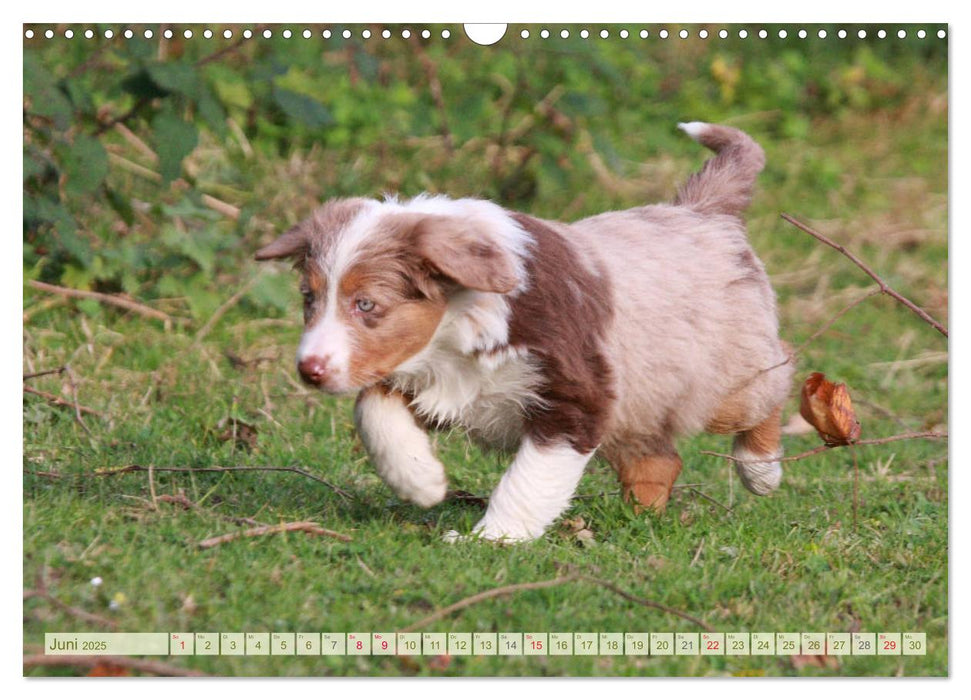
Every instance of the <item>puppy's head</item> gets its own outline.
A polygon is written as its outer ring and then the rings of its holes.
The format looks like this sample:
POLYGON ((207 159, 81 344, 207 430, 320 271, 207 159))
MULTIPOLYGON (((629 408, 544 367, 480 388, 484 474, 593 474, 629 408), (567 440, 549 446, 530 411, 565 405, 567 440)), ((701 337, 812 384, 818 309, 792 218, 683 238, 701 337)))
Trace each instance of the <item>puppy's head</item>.
POLYGON ((256 253, 256 260, 291 258, 302 273, 300 287, 304 302, 305 329, 297 353, 297 368, 304 381, 333 394, 358 390, 382 380, 428 345, 442 320, 450 300, 462 289, 501 294, 514 290, 520 282, 515 256, 473 217, 417 211, 395 204, 357 198, 327 202, 309 219, 292 228, 256 253))

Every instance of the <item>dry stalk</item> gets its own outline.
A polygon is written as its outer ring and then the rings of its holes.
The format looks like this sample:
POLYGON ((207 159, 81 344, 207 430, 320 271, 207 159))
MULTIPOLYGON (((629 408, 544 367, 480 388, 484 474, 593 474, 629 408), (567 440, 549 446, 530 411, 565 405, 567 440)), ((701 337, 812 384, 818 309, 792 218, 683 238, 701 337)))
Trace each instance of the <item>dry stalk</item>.
MULTIPOLYGON (((161 472, 201 473, 248 472, 256 471, 267 472, 284 472, 295 473, 325 485, 339 495, 350 500, 354 500, 354 496, 341 488, 319 477, 297 467, 249 466, 215 467, 178 467, 154 466, 150 468, 156 473, 161 472)), ((95 470, 92 475, 98 477, 119 475, 123 474, 148 471, 150 467, 133 464, 122 467, 101 469, 95 470)))
POLYGON ((49 284, 35 280, 30 280, 28 285, 37 290, 73 298, 90 299, 129 310, 141 315, 163 321, 167 327, 172 323, 173 318, 167 314, 145 305, 122 296, 58 286, 49 284))
MULTIPOLYGON (((924 432, 913 432, 871 439, 859 440, 845 444, 825 444, 796 455, 782 458, 778 461, 785 462, 796 461, 834 449, 842 447, 853 446, 879 445, 903 440, 922 439, 948 439, 948 434, 939 432, 928 431, 924 432)), ((751 462, 760 460, 751 458, 743 459, 728 454, 711 451, 700 451, 699 454, 724 458, 736 462, 751 462)))
POLYGON ((683 618, 711 632, 713 628, 703 621, 686 613, 654 601, 636 596, 607 581, 574 571, 563 576, 547 580, 507 585, 484 591, 467 597, 429 615, 403 628, 399 632, 410 632, 442 619, 453 613, 483 601, 514 594, 522 591, 543 589, 576 582, 587 582, 604 588, 632 602, 683 618))
POLYGON ((39 396, 43 398, 54 405, 72 408, 81 413, 85 413, 99 417, 104 417, 103 413, 79 404, 65 400, 53 394, 32 388, 23 384, 23 391, 39 396))
POLYGON ((883 279, 858 257, 843 246, 787 214, 783 213, 782 218, 797 228, 810 235, 830 247, 836 250, 846 257, 869 276, 878 283, 881 292, 895 299, 944 336, 948 338, 948 332, 946 328, 934 319, 920 307, 889 286, 883 279))
POLYGON ((333 537, 345 542, 353 541, 350 536, 334 531, 323 528, 311 521, 299 521, 263 526, 226 534, 206 539, 197 543, 200 548, 210 548, 244 537, 256 537, 271 534, 278 534, 284 532, 305 532, 310 534, 333 537))

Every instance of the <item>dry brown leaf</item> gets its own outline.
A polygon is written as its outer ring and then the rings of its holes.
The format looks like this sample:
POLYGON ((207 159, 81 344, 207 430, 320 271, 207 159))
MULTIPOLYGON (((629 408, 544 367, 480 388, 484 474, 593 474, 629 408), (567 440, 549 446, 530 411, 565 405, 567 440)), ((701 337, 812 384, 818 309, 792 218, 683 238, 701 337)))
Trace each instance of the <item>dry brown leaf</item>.
POLYGON ((814 372, 805 381, 802 389, 800 409, 800 413, 817 431, 824 442, 828 445, 847 445, 857 440, 861 433, 861 426, 855 414, 847 387, 844 383, 835 384, 827 380, 822 373, 814 372))

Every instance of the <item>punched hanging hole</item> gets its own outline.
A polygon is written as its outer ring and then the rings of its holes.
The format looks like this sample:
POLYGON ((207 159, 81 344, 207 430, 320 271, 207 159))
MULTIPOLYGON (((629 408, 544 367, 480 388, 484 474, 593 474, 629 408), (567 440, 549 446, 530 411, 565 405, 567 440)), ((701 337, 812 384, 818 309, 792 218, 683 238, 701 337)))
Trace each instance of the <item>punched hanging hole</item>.
POLYGON ((505 34, 508 25, 504 24, 465 24, 463 27, 466 34, 470 40, 477 44, 485 46, 492 45, 500 41, 505 34))

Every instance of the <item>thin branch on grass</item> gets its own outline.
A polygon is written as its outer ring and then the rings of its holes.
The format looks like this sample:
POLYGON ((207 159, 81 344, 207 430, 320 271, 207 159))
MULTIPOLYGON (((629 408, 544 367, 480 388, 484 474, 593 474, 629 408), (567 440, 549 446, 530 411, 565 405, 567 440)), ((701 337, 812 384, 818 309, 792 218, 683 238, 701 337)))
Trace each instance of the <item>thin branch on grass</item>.
POLYGON ((22 473, 45 478, 57 480, 63 477, 62 473, 47 471, 38 471, 24 469, 22 473))
POLYGON ((161 174, 149 168, 125 158, 117 153, 109 151, 108 156, 110 162, 133 174, 155 183, 159 183, 163 180, 161 174))
POLYGON ((23 391, 40 397, 55 405, 64 407, 73 408, 80 412, 85 413, 99 417, 104 417, 103 413, 79 404, 73 403, 48 392, 35 389, 23 384, 23 391))
POLYGON ((893 298, 902 304, 944 336, 948 337, 948 330, 920 307, 890 287, 883 279, 858 257, 849 251, 842 245, 834 241, 823 234, 818 232, 787 214, 784 213, 780 215, 784 220, 830 247, 836 250, 846 257, 871 278, 878 283, 881 292, 893 298))
POLYGON ((211 209, 234 221, 238 220, 241 212, 240 208, 236 206, 223 201, 209 194, 204 193, 200 195, 200 201, 211 209))
POLYGON ((230 297, 217 308, 209 319, 197 332, 194 338, 194 344, 200 343, 224 315, 241 300, 244 295, 249 292, 261 276, 259 273, 252 277, 230 297))
POLYGON ((874 289, 861 296, 846 306, 834 315, 815 331, 802 343, 796 348, 790 351, 789 362, 795 356, 799 355, 808 345, 821 335, 830 329, 834 323, 855 307, 874 296, 882 293, 882 289, 874 289))
POLYGON ((306 532, 310 534, 332 537, 348 543, 354 538, 342 533, 323 528, 311 521, 300 521, 263 526, 210 538, 197 543, 200 548, 211 548, 244 537, 254 537, 285 532, 306 532))
POLYGON ((691 561, 689 564, 689 568, 693 567, 697 562, 699 560, 704 547, 705 539, 706 538, 702 537, 691 561))
POLYGON ((442 619, 458 611, 484 601, 517 593, 523 591, 544 589, 578 581, 584 576, 578 572, 573 572, 567 575, 547 580, 507 585, 481 592, 465 598, 435 612, 397 631, 404 633, 410 632, 442 619))
POLYGON ((59 599, 49 592, 45 575, 46 563, 37 574, 36 589, 23 591, 23 601, 32 598, 40 598, 60 609, 72 616, 87 623, 108 627, 113 629, 117 628, 117 623, 112 620, 67 604, 59 599))
POLYGON ((553 579, 508 585, 484 591, 465 598, 435 612, 403 628, 399 632, 410 632, 442 619, 453 613, 483 601, 506 596, 524 591, 545 589, 575 582, 585 582, 600 586, 617 594, 629 601, 683 618, 711 632, 713 628, 703 621, 686 613, 654 601, 636 596, 607 581, 574 571, 569 574, 553 579))
POLYGON ((77 422, 89 436, 93 434, 85 423, 83 418, 78 396, 77 383, 75 376, 69 365, 65 365, 65 370, 67 374, 71 391, 72 399, 72 403, 74 410, 74 417, 77 422))
MULTIPOLYGON (((796 461, 834 449, 842 447, 847 447, 885 444, 898 441, 917 439, 948 439, 948 433, 928 431, 907 433, 871 439, 859 440, 845 444, 825 444, 796 455, 781 458, 779 462, 787 462, 796 461)), ((736 462, 753 462, 764 461, 757 458, 739 458, 728 454, 711 451, 700 451, 700 454, 724 458, 736 462)))
POLYGON ((30 280, 28 285, 37 290, 73 298, 86 299, 93 299, 102 303, 117 306, 144 316, 162 321, 168 326, 172 323, 173 318, 167 314, 145 305, 122 296, 91 291, 76 289, 49 284, 35 280, 30 280))
POLYGON ((870 291, 850 303, 826 321, 803 342, 797 347, 788 351, 785 359, 774 365, 761 369, 735 386, 728 394, 734 394, 748 386, 756 379, 766 373, 790 364, 805 348, 821 335, 831 328, 834 323, 851 310, 873 296, 883 293, 879 288, 870 291))
MULTIPOLYGON (((341 488, 319 477, 297 467, 249 466, 215 467, 166 467, 152 466, 153 472, 210 473, 239 472, 250 472, 254 471, 269 472, 286 472, 295 473, 313 480, 326 486, 342 497, 351 500, 355 500, 354 496, 341 488)), ((111 476, 129 473, 148 471, 149 467, 132 463, 123 467, 100 469, 95 469, 93 476, 111 476)))
POLYGON ((157 501, 181 506, 185 510, 210 513, 221 519, 237 524, 246 525, 253 527, 259 527, 267 525, 252 518, 237 516, 226 515, 205 510, 204 508, 185 496, 183 492, 175 494, 165 494, 158 496, 157 501))
POLYGON ((39 667, 51 668, 76 667, 90 669, 105 665, 157 676, 174 677, 203 677, 209 675, 198 670, 181 668, 164 662, 130 657, 108 656, 62 655, 49 656, 42 654, 23 656, 23 669, 39 667))
POLYGON ((859 491, 859 469, 856 449, 854 447, 851 451, 853 458, 853 464, 854 474, 852 500, 852 507, 853 529, 855 533, 858 528, 858 513, 859 491))
POLYGON ((141 110, 143 107, 151 102, 151 98, 144 96, 139 98, 131 108, 123 114, 100 123, 93 133, 93 136, 97 137, 114 128, 116 125, 125 123, 141 110))
POLYGON ((23 381, 25 381, 36 378, 46 376, 53 374, 58 374, 63 373, 66 369, 65 365, 57 368, 48 370, 25 374, 23 376, 23 381))
POLYGON ((613 592, 629 601, 636 603, 643 606, 653 608, 672 615, 679 617, 695 624, 707 631, 713 632, 715 629, 702 620, 698 618, 679 610, 654 601, 636 596, 625 591, 611 582, 605 580, 583 575, 582 580, 598 585, 613 592))
POLYGON ((720 507, 726 511, 727 513, 732 514, 733 512, 732 508, 724 505, 715 499, 709 496, 698 489, 693 487, 692 487, 687 489, 687 490, 720 507))

